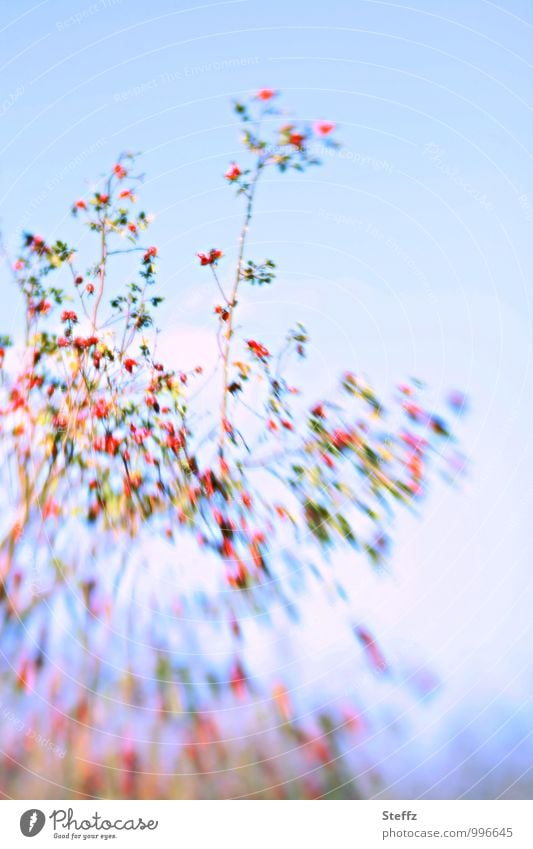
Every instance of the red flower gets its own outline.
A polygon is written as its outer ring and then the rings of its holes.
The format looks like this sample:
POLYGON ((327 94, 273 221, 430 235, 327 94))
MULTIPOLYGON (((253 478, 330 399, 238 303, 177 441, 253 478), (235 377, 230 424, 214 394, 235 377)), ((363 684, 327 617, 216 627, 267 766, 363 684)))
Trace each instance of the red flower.
POLYGON ((129 228, 130 232, 135 233, 137 232, 137 227, 135 223, 131 222, 128 225, 128 230, 129 228))
POLYGON ((202 266, 211 265, 215 265, 217 262, 223 255, 222 251, 218 249, 211 249, 207 255, 204 253, 199 253, 196 255, 200 258, 200 263, 202 266))
POLYGON ((67 429, 68 422, 66 417, 58 413, 53 419, 53 425, 56 429, 63 430, 67 429))
POLYGON ((61 321, 64 322, 71 321, 69 322, 77 323, 78 320, 77 315, 74 311, 64 310, 61 316, 61 321))
POLYGON ((138 429, 132 424, 130 428, 132 432, 134 441, 138 445, 142 445, 145 439, 149 438, 151 434, 149 429, 145 427, 138 429))
POLYGON ((84 200, 80 199, 75 202, 75 207, 79 209, 83 209, 83 210, 87 209, 86 203, 84 200))
POLYGON ((268 349, 260 343, 259 343, 254 340, 248 340, 247 343, 250 349, 259 359, 264 360, 271 355, 268 349))
POLYGON ((81 284, 83 281, 83 276, 79 275, 75 277, 75 285, 81 285, 81 284))
POLYGON ((176 451, 182 447, 183 443, 183 438, 169 434, 166 440, 166 446, 170 449, 176 451))
POLYGON ((267 101, 271 99, 276 95, 276 91, 272 89, 266 88, 258 91, 256 95, 256 99, 263 101, 267 101))
POLYGON ((117 177, 119 180, 124 178, 126 176, 127 172, 125 168, 120 164, 116 164, 113 169, 114 173, 117 177))
POLYGON ((124 361, 124 366, 127 371, 131 374, 133 372, 133 368, 137 366, 137 362, 133 359, 129 358, 124 361))
POLYGON ((107 194, 101 194, 97 195, 97 200, 102 204, 107 204, 109 200, 109 195, 107 194))
POLYGON ((325 412, 323 404, 317 404, 313 409, 312 407, 311 413, 315 416, 319 418, 325 418, 325 412))
POLYGON ((330 456, 323 452, 320 454, 322 460, 327 467, 331 469, 334 468, 334 463, 330 456))
POLYGON ((326 121, 316 121, 313 126, 313 128, 316 134, 323 137, 329 135, 336 127, 335 123, 326 121))
POLYGON ((331 442, 334 447, 340 450, 350 445, 353 440, 351 435, 347 432, 339 429, 336 429, 330 436, 331 442))
POLYGON ((62 348, 63 347, 68 347, 70 344, 70 340, 63 336, 58 339, 58 347, 62 348))
POLYGON ((215 314, 219 315, 221 319, 221 320, 226 321, 228 320, 230 314, 228 310, 219 305, 217 305, 214 310, 215 314))
POLYGON ((157 247, 153 246, 150 246, 144 255, 143 260, 144 263, 149 263, 152 258, 156 256, 158 251, 157 247))
POLYGON ((94 284, 90 283, 89 282, 86 286, 86 292, 89 294, 93 294, 94 292, 94 284))
POLYGON ((23 269, 25 265, 24 261, 21 259, 17 259, 13 265, 13 269, 16 271, 23 269))
POLYGON ((35 311, 40 313, 45 314, 49 312, 51 308, 51 304, 50 302, 45 300, 41 300, 35 307, 35 311))
POLYGON ((203 477, 203 481, 205 488, 206 494, 209 499, 213 496, 214 492, 213 485, 212 473, 210 469, 207 469, 203 477))
POLYGON ((230 673, 230 677, 229 682, 232 689, 237 698, 242 699, 246 695, 247 681, 246 674, 239 662, 236 661, 230 673))
POLYGON ((105 450, 108 454, 112 455, 116 455, 120 446, 120 439, 117 438, 108 433, 105 438, 105 450))
POLYGON ((405 432, 400 435, 402 440, 416 451, 423 452, 427 445, 427 441, 424 439, 407 432, 405 432))
POLYGON ((103 399, 99 399, 94 406, 94 411, 97 418, 102 419, 107 417, 109 413, 110 408, 110 404, 109 404, 103 399))
POLYGON ((354 630, 356 635, 362 644, 373 667, 377 669, 380 672, 385 672, 388 668, 387 662, 381 650, 377 644, 373 636, 363 627, 358 627, 354 630))
MULTIPOLYGON (((120 445, 120 440, 108 433, 106 436, 99 436, 94 439, 93 444, 93 449, 96 451, 104 451, 111 455, 116 455, 117 452, 120 445)), ((97 482, 94 482, 95 486, 93 486, 91 481, 90 489, 95 489, 97 486, 97 482)))
POLYGON ((304 140, 305 142, 305 136, 301 133, 295 132, 290 134, 288 139, 288 143, 292 145, 298 149, 302 149, 304 140))
POLYGON ((36 235, 31 237, 30 238, 30 242, 32 250, 40 255, 47 252, 49 250, 45 244, 44 239, 40 236, 36 235))
POLYGON ((236 163, 232 163, 229 169, 225 172, 224 176, 228 181, 232 182, 238 179, 242 172, 239 167, 236 163))
POLYGON ((424 412, 420 406, 413 402, 404 402, 402 405, 408 416, 412 419, 418 421, 423 420, 424 412))
POLYGON ((130 188, 126 190, 122 190, 119 194, 119 198, 121 199, 128 198, 132 198, 133 194, 133 192, 130 188))

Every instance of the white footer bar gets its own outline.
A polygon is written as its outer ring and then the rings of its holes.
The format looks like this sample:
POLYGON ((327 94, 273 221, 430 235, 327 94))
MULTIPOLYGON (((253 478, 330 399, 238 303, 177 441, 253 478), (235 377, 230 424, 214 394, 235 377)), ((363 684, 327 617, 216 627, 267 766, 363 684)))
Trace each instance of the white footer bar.
POLYGON ((423 801, 419 802, 339 801, 329 804, 325 801, 71 801, 9 801, 0 802, 0 844, 8 849, 21 846, 35 848, 71 844, 122 847, 132 846, 183 847, 187 849, 282 849, 319 846, 328 849, 373 849, 377 847, 409 847, 413 849, 475 849, 485 847, 512 849, 533 849, 533 801, 423 801))

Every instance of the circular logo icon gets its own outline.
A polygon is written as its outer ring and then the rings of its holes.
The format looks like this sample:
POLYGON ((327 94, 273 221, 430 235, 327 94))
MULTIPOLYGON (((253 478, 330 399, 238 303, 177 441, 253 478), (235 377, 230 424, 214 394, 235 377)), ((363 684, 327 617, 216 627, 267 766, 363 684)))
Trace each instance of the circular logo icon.
POLYGON ((23 813, 20 819, 20 828, 23 835, 27 837, 32 837, 40 833, 44 826, 46 819, 45 815, 41 810, 35 809, 30 809, 23 813))

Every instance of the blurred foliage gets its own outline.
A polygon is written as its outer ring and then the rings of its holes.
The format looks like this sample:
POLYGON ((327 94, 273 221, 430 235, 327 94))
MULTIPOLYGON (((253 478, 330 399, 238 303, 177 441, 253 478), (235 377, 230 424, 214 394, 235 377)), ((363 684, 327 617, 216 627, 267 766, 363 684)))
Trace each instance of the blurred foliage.
MULTIPOLYGON (((158 358, 154 319, 163 300, 157 289, 158 248, 143 242, 152 217, 136 209, 141 178, 133 154, 123 154, 91 195, 73 202, 72 211, 94 235, 95 259, 82 269, 76 247, 26 232, 20 254, 12 263, 13 277, 26 307, 23 339, 2 338, 1 434, 6 499, 0 544, 0 611, 2 626, 4 711, 12 711, 1 775, 8 795, 52 795, 221 797, 246 795, 313 797, 338 790, 342 797, 358 795, 343 757, 347 736, 362 733, 355 711, 297 717, 290 702, 290 680, 266 687, 245 659, 247 618, 253 616, 272 628, 278 610, 295 619, 306 583, 327 570, 329 553, 341 544, 366 556, 374 568, 384 568, 390 547, 391 521, 396 504, 414 507, 425 496, 431 465, 446 468, 458 458, 449 424, 427 406, 422 385, 413 379, 399 387, 389 410, 359 371, 347 371, 330 398, 310 400, 294 384, 293 373, 310 340, 302 324, 288 331, 282 350, 272 352, 267 340, 240 337, 236 317, 249 285, 271 285, 280 273, 273 260, 249 258, 247 240, 261 178, 269 170, 304 170, 317 164, 317 141, 335 149, 334 124, 287 122, 267 88, 234 109, 242 125, 245 163, 231 163, 224 178, 244 207, 237 257, 227 292, 218 274, 226 259, 220 247, 197 254, 221 299, 212 319, 220 353, 215 379, 219 381, 219 407, 204 406, 201 390, 207 380, 202 362, 188 372, 158 358), (169 577, 162 598, 150 590, 161 582, 156 566, 181 548, 188 537, 196 551, 185 590, 169 577), (110 296, 110 280, 123 279, 120 261, 133 252, 139 259, 136 275, 110 296), (137 611, 133 586, 150 598, 149 616, 137 611), (213 626, 207 647, 199 622, 213 626), (216 665, 213 645, 224 647, 216 665), (25 770, 44 775, 44 785, 25 770)), ((375 637, 362 623, 354 623, 355 645, 378 675, 389 668, 375 637)))

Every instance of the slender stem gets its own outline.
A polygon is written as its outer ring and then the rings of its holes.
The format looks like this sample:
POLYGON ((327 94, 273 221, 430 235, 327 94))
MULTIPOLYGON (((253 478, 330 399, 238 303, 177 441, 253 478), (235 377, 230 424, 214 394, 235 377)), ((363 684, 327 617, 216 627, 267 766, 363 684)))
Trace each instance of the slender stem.
POLYGON ((230 303, 227 297, 221 284, 213 264, 211 265, 211 268, 215 281, 227 307, 230 303))
POLYGON ((134 247, 125 249, 119 249, 107 252, 107 257, 118 255, 126 254, 134 252, 146 252, 147 248, 143 246, 134 247))
POLYGON ((97 316, 99 307, 103 296, 105 283, 105 267, 107 255, 107 246, 105 220, 105 214, 102 222, 101 239, 101 259, 99 273, 100 279, 98 295, 95 302, 92 319, 93 331, 96 332, 97 316))
POLYGON ((81 303, 85 315, 90 321, 90 317, 83 297, 80 291, 79 287, 76 283, 77 275, 72 264, 73 263, 68 263, 71 273, 73 280, 74 285, 81 303))
POLYGON ((253 211, 254 198, 258 180, 264 165, 264 158, 259 156, 249 190, 244 221, 239 235, 239 249, 234 283, 228 304, 229 308, 229 314, 222 359, 223 383, 219 445, 219 454, 223 456, 225 437, 226 439, 225 423, 227 415, 228 393, 228 377, 232 339, 234 330, 234 316, 237 304, 237 296, 240 282, 242 278, 242 265, 247 235, 253 211))
MULTIPOLYGON (((94 307, 92 320, 93 332, 96 332, 97 326, 97 319, 98 311, 104 292, 106 269, 106 263, 108 250, 107 243, 107 236, 106 223, 107 215, 106 206, 105 204, 100 217, 101 229, 101 259, 99 272, 100 280, 99 290, 94 307)), ((112 176, 108 178, 106 188, 106 193, 110 204, 112 176)))

